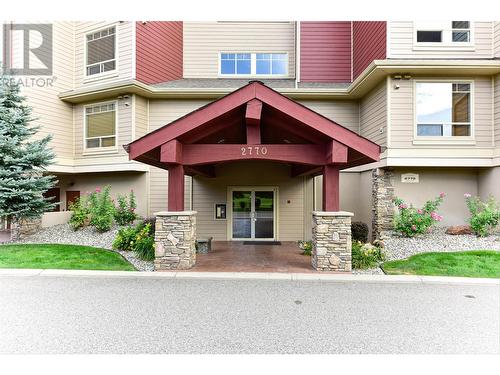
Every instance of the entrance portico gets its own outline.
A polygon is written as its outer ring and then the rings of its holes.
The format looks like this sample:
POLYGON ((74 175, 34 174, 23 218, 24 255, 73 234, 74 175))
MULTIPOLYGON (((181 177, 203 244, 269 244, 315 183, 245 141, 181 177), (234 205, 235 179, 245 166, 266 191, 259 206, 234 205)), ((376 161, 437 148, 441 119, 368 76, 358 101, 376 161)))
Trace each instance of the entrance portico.
MULTIPOLYGON (((168 170, 168 211, 158 215, 170 217, 159 221, 168 225, 178 220, 196 225, 195 213, 184 211, 184 175, 207 179, 217 179, 217 171, 224 165, 240 162, 262 163, 262 169, 269 163, 287 165, 290 180, 305 176, 323 175, 322 198, 322 211, 315 216, 339 211, 339 170, 379 160, 379 146, 351 131, 271 89, 260 82, 253 81, 242 88, 144 136, 126 146, 130 159, 168 170)), ((226 205, 232 220, 229 224, 231 239, 277 239, 276 217, 278 189, 262 179, 256 186, 229 184, 226 205), (238 224, 233 220, 237 217, 238 224)), ((181 227, 171 226, 163 239, 161 227, 157 243, 157 257, 169 261, 156 263, 162 268, 189 268, 195 263, 195 256, 188 255, 190 261, 178 264, 180 249, 194 252, 194 243, 186 234, 189 230, 181 227)), ((318 230, 312 229, 314 246, 315 233, 333 233, 333 242, 350 242, 350 232, 338 237, 338 231, 325 227, 350 222, 349 215, 341 215, 341 220, 322 219, 318 230)), ((349 259, 331 263, 332 269, 348 261, 350 270, 350 243, 341 254, 349 253, 349 259)), ((322 234, 320 253, 330 254, 329 245, 322 234)), ((197 235, 194 229, 193 239, 197 235)))

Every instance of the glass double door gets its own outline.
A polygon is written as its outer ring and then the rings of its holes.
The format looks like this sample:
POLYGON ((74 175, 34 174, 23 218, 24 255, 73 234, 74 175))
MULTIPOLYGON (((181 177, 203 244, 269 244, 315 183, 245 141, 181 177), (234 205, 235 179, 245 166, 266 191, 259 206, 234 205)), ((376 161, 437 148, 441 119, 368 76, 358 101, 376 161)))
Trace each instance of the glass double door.
POLYGON ((239 239, 275 239, 275 189, 271 188, 267 189, 263 188, 249 189, 231 190, 232 224, 232 238, 236 240, 239 239))

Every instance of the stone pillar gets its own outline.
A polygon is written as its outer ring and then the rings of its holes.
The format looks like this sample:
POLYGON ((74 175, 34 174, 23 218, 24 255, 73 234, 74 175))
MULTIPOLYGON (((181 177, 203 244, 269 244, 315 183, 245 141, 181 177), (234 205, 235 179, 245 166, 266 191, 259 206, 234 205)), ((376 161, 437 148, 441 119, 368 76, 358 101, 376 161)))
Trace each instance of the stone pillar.
POLYGON ((195 264, 196 258, 196 211, 170 211, 168 212, 159 212, 155 214, 156 218, 155 233, 155 258, 154 262, 155 270, 172 270, 176 269, 183 270, 192 268, 195 264))
POLYGON ((394 211, 394 205, 393 201, 394 197, 394 189, 393 182, 394 174, 392 170, 379 168, 372 171, 372 236, 373 240, 378 239, 384 240, 390 236, 393 229, 394 211))
POLYGON ((19 220, 11 219, 11 241, 17 241, 27 236, 37 233, 41 229, 42 225, 42 221, 41 216, 37 218, 23 218, 19 220))
POLYGON ((332 271, 351 272, 351 252, 352 248, 351 229, 351 218, 354 213, 346 212, 322 212, 314 211, 313 216, 312 241, 312 264, 313 268, 319 271, 332 271))

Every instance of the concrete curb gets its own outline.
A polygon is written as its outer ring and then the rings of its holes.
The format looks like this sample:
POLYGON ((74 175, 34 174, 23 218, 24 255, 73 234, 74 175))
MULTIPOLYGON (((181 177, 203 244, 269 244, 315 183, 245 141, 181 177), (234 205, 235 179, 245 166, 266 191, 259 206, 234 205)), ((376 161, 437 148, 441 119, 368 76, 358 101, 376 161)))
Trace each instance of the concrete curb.
POLYGON ((125 278, 145 278, 168 279, 200 279, 267 280, 312 281, 345 282, 400 283, 445 284, 479 284, 500 285, 500 279, 456 277, 427 276, 405 275, 366 275, 344 274, 300 273, 268 273, 246 272, 193 272, 189 271, 181 272, 150 272, 128 271, 110 271, 43 269, 0 269, 0 276, 37 277, 102 277, 125 278))

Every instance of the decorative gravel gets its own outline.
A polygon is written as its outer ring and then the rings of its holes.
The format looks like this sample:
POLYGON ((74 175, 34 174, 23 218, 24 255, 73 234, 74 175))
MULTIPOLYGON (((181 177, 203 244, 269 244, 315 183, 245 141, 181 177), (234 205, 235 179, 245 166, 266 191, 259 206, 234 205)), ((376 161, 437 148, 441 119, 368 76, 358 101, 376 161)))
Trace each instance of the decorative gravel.
POLYGON ((353 269, 352 272, 353 274, 358 275, 380 275, 384 274, 384 273, 381 268, 377 267, 378 268, 360 269, 353 269))
POLYGON ((68 224, 60 225, 44 228, 35 234, 24 238, 16 243, 49 243, 68 244, 88 246, 107 249, 117 252, 123 256, 128 261, 139 271, 154 271, 153 261, 145 261, 138 259, 133 251, 119 251, 112 249, 112 244, 120 227, 115 226, 109 232, 99 233, 89 226, 74 232, 68 224))
POLYGON ((480 238, 473 235, 451 235, 445 234, 446 227, 434 227, 431 233, 411 238, 397 237, 395 236, 389 239, 384 240, 386 256, 388 260, 404 259, 416 254, 428 252, 448 252, 472 250, 493 250, 500 251, 500 234, 480 238))

